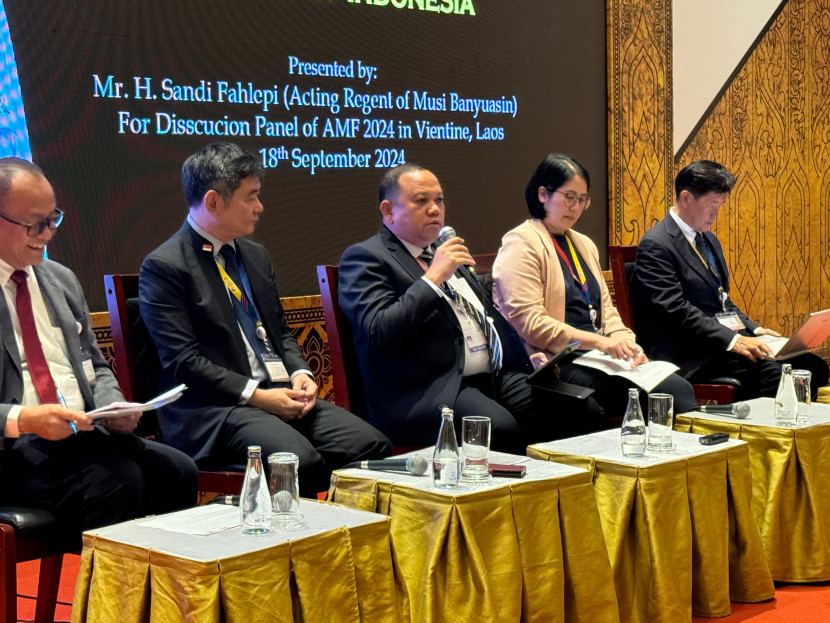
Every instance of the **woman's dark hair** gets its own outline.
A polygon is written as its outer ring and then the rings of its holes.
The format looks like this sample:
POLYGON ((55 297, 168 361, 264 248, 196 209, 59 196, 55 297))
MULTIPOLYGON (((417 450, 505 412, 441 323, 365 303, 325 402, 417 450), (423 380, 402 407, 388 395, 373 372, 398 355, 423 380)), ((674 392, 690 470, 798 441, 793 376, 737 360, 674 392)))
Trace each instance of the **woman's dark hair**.
POLYGON ((572 178, 578 176, 583 178, 590 190, 590 178, 586 169, 576 160, 566 155, 557 153, 550 153, 541 162, 530 179, 525 190, 526 203, 531 217, 538 219, 544 219, 546 215, 544 204, 539 200, 538 193, 539 187, 544 187, 551 191, 556 190, 572 178))

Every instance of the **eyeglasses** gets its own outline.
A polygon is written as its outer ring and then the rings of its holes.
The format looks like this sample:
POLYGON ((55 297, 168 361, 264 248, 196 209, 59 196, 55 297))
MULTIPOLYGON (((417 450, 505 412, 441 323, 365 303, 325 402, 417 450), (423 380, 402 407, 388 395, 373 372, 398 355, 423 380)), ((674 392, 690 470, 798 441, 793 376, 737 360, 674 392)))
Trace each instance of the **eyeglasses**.
POLYGON ((578 203, 581 209, 587 209, 591 204, 591 197, 586 195, 580 196, 576 193, 572 191, 566 192, 550 188, 547 188, 548 192, 561 194, 564 198, 565 205, 569 208, 571 208, 578 203))
POLYGON ((36 223, 30 224, 17 221, 1 213, 0 218, 1 218, 13 224, 26 228, 28 237, 35 237, 41 234, 47 228, 51 231, 55 231, 59 227, 63 220, 64 214, 61 210, 56 209, 54 213, 48 218, 42 221, 36 223))

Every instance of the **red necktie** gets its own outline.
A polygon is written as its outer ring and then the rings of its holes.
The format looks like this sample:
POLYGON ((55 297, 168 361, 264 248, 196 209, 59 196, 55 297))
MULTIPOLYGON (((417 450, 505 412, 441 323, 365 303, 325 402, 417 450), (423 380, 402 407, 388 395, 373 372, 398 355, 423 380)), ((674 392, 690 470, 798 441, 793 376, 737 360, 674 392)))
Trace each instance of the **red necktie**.
POLYGON ((47 364, 38 335, 33 314, 30 294, 27 282, 28 275, 25 271, 17 270, 12 274, 11 278, 17 285, 16 308, 29 372, 41 404, 58 403, 56 387, 47 364))

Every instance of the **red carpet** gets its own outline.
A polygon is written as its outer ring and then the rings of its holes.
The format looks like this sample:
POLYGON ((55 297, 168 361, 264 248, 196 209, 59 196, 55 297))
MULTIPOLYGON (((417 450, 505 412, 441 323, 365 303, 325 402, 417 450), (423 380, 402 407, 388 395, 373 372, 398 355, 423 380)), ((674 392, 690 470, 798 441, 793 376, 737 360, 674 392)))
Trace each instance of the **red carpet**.
MULTIPOLYGON (((75 584, 79 569, 80 555, 66 554, 64 559, 55 618, 56 622, 69 621, 71 617, 71 606, 59 603, 71 604, 74 596, 75 584)), ((36 592, 39 567, 39 561, 17 564, 18 593, 22 595, 29 595, 34 596, 36 592)), ((18 597, 18 621, 33 621, 35 608, 35 600, 18 597)))
MULTIPOLYGON (((728 617, 717 619, 694 617, 692 623, 830 623, 830 583, 806 585, 781 585, 777 587, 776 598, 769 602, 758 604, 732 604, 732 614, 728 617)), ((58 600, 70 604, 74 595, 75 581, 78 573, 80 558, 76 555, 65 555, 58 600)), ((38 562, 31 562, 17 565, 19 593, 33 595, 36 589, 38 570, 38 562)), ((18 604, 20 621, 32 620, 34 615, 34 600, 20 598, 18 604)), ((56 621, 69 621, 71 616, 70 606, 59 604, 56 613, 56 621)))

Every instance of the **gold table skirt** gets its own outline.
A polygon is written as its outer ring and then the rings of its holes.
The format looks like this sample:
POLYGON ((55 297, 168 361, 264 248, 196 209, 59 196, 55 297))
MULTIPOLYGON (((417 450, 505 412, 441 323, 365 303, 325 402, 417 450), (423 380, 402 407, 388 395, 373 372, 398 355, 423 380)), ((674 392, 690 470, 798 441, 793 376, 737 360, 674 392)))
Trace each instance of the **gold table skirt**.
POLYGON ((220 623, 291 622, 296 621, 357 623, 370 621, 396 623, 402 619, 396 592, 387 520, 349 528, 343 527, 242 555, 208 562, 191 560, 97 536, 84 535, 84 545, 72 612, 72 623, 135 623, 158 622, 220 623))
POLYGON ((755 602, 772 599, 774 588, 761 545, 758 529, 750 509, 751 487, 748 449, 742 445, 720 452, 703 454, 652 466, 638 467, 535 447, 527 449, 530 456, 585 468, 593 474, 595 494, 613 572, 621 620, 625 623, 675 623, 691 620, 692 616, 720 617, 730 615, 730 601, 755 602))
POLYGON ((757 521, 772 577, 777 581, 794 582, 830 581, 830 449, 828 443, 830 424, 821 424, 801 429, 787 429, 746 423, 713 421, 685 413, 676 417, 676 430, 696 433, 727 432, 732 437, 744 440, 748 444, 752 479, 752 510, 757 521))
POLYGON ((412 622, 524 622, 611 623, 619 621, 612 577, 590 475, 581 473, 543 480, 517 481, 507 486, 453 496, 362 477, 334 473, 329 498, 353 508, 391 515, 391 536, 400 591, 408 603, 412 622))

